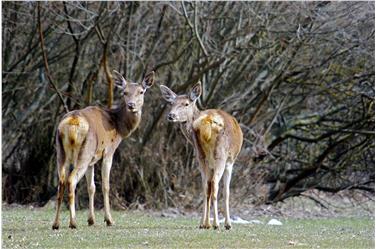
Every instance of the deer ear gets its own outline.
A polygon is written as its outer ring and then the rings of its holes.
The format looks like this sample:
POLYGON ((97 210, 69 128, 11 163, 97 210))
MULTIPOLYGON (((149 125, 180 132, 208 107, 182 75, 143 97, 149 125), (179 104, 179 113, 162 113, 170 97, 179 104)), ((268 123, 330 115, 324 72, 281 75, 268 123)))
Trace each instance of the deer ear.
POLYGON ((142 83, 143 88, 146 89, 150 88, 154 83, 154 71, 153 71, 149 73, 148 73, 143 80, 142 83))
POLYGON ((160 89, 163 97, 166 101, 172 103, 170 102, 174 102, 177 96, 172 90, 167 87, 163 85, 160 85, 160 89))
POLYGON ((200 80, 199 82, 194 85, 191 90, 189 94, 189 97, 191 101, 196 101, 200 96, 202 92, 202 88, 200 80))
POLYGON ((123 76, 118 72, 115 70, 112 71, 114 72, 116 76, 115 77, 115 86, 119 88, 124 90, 126 86, 127 82, 123 76))

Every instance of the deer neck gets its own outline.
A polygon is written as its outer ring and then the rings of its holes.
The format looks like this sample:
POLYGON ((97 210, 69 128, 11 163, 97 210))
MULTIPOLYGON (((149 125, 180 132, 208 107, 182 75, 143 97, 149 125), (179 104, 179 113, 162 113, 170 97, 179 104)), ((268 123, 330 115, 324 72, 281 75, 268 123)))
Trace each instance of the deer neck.
POLYGON ((181 128, 185 130, 186 133, 187 131, 187 135, 191 135, 193 130, 193 123, 196 118, 200 115, 200 111, 195 104, 193 107, 192 113, 191 111, 187 116, 187 120, 186 122, 181 124, 181 128))
POLYGON ((128 137, 139 125, 141 118, 141 109, 137 112, 132 112, 127 108, 125 103, 124 103, 119 107, 111 110, 112 116, 117 130, 123 139, 124 138, 128 137))

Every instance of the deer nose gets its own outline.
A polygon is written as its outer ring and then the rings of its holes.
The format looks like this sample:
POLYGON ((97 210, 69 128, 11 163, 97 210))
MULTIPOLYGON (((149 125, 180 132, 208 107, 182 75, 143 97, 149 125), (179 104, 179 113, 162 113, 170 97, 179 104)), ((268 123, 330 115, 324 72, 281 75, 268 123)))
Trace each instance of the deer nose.
POLYGON ((134 110, 136 106, 134 102, 130 102, 126 105, 128 105, 128 108, 132 110, 133 108, 134 110))
POLYGON ((175 120, 177 116, 177 115, 173 113, 169 113, 168 116, 168 120, 171 121, 175 120))

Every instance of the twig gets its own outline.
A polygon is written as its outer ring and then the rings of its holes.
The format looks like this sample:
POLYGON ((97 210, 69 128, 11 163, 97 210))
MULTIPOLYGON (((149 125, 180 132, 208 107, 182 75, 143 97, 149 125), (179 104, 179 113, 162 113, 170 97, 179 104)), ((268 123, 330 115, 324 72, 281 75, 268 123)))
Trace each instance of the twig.
POLYGON ((202 49, 206 57, 207 55, 208 57, 208 53, 205 48, 201 39, 201 38, 198 33, 197 15, 197 2, 195 2, 194 5, 194 22, 195 32, 194 32, 200 45, 200 46, 202 49))
POLYGON ((269 133, 269 130, 270 132, 272 126, 275 122, 277 118, 280 113, 281 110, 284 105, 287 95, 285 95, 282 100, 272 120, 267 129, 266 129, 264 134, 262 135, 264 136, 269 133))
POLYGON ((111 108, 113 103, 113 87, 114 85, 113 78, 108 65, 108 57, 107 52, 108 54, 109 39, 110 33, 107 37, 107 39, 104 38, 104 35, 102 30, 98 23, 95 28, 95 29, 100 40, 103 46, 103 52, 101 61, 101 65, 103 68, 108 84, 108 93, 107 91, 108 97, 108 102, 107 104, 108 108, 111 108))
POLYGON ((48 60, 45 49, 44 40, 41 24, 40 11, 40 2, 38 2, 38 10, 37 14, 38 18, 38 28, 40 41, 43 58, 46 74, 50 84, 51 84, 53 88, 59 97, 60 101, 61 101, 66 112, 69 112, 69 110, 65 103, 61 94, 53 80, 50 74, 48 62, 48 60))
POLYGON ((196 37, 203 52, 204 52, 205 56, 208 56, 208 53, 205 48, 199 35, 198 36, 197 18, 197 6, 195 2, 194 17, 194 27, 193 25, 190 21, 185 7, 184 2, 181 3, 183 9, 184 15, 188 25, 190 28, 192 32, 196 37))

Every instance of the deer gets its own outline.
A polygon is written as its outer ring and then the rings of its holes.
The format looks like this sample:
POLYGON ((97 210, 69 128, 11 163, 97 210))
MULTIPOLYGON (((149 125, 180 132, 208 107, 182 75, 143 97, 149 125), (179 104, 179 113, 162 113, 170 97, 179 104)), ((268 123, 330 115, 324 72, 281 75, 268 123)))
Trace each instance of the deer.
POLYGON ((199 227, 201 229, 210 229, 212 226, 210 220, 210 206, 212 201, 214 211, 213 228, 219 230, 218 209, 217 202, 219 182, 223 176, 224 183, 223 188, 225 200, 225 226, 226 230, 231 230, 231 225, 229 205, 230 197, 230 184, 232 171, 234 163, 241 149, 243 141, 243 133, 237 121, 234 117, 222 110, 216 109, 199 110, 196 103, 201 95, 202 89, 201 82, 197 82, 192 88, 188 94, 182 95, 178 95, 166 86, 160 85, 161 92, 164 99, 172 105, 167 116, 167 121, 179 123, 182 133, 194 149, 195 155, 198 160, 202 179, 204 200, 203 205, 203 212, 199 227))
POLYGON ((56 215, 52 227, 54 230, 59 229, 59 216, 65 188, 68 187, 68 200, 70 215, 69 228, 75 229, 77 227, 75 211, 75 189, 77 184, 85 173, 87 184, 87 189, 89 196, 89 210, 87 222, 89 226, 94 225, 95 221, 94 210, 94 195, 96 189, 94 179, 94 165, 102 158, 101 174, 102 176, 102 188, 104 204, 104 220, 109 227, 114 224, 110 211, 109 194, 110 186, 109 182, 114 152, 115 152, 122 140, 130 136, 138 127, 140 123, 145 92, 154 84, 154 71, 151 72, 146 75, 141 84, 127 81, 122 75, 114 70, 116 75, 115 85, 122 90, 122 101, 119 106, 107 109, 96 106, 89 106, 83 109, 72 111, 64 115, 57 128, 56 137, 56 145, 58 176, 59 180, 56 203, 56 215))

